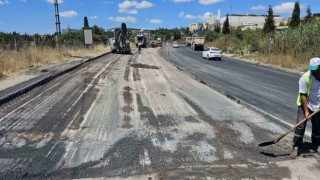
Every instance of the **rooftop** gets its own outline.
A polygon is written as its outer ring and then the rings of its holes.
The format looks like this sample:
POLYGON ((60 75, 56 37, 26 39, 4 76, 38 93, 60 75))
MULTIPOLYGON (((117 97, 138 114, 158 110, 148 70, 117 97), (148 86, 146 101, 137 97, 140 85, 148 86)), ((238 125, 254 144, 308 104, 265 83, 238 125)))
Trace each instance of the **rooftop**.
MULTIPOLYGON (((264 17, 267 15, 263 15, 249 14, 229 14, 229 16, 246 16, 259 17, 264 17)), ((274 15, 274 17, 282 17, 279 15, 274 15)))

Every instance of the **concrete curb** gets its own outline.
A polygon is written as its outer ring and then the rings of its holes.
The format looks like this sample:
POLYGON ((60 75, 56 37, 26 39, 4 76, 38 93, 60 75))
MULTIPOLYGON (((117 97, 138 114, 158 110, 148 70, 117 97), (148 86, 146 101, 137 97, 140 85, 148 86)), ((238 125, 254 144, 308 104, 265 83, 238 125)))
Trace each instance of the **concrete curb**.
MULTIPOLYGON (((162 47, 159 51, 160 55, 171 64, 175 66, 175 67, 200 83, 205 85, 212 89, 231 100, 247 108, 257 112, 268 118, 273 119, 271 120, 279 122, 283 125, 288 128, 292 128, 292 124, 288 123, 285 121, 273 115, 262 110, 250 104, 243 101, 243 100, 233 96, 220 89, 196 76, 196 75, 189 72, 185 70, 177 65, 173 63, 168 55, 166 55, 163 48, 162 47)), ((306 136, 310 136, 308 135, 306 134, 306 136)))
POLYGON ((35 82, 12 93, 0 98, 0 106, 6 103, 7 103, 13 99, 26 93, 30 91, 35 88, 45 84, 58 77, 62 75, 72 71, 85 64, 95 60, 106 55, 110 54, 112 52, 108 52, 97 56, 83 61, 78 64, 75 65, 64 70, 48 75, 48 76, 41 79, 36 82, 35 82))

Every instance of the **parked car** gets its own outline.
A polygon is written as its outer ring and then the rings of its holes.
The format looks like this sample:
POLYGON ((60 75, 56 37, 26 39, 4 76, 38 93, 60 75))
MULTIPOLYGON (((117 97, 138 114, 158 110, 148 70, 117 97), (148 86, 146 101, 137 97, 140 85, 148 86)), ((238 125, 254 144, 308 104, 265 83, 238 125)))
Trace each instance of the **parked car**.
POLYGON ((179 45, 177 41, 174 41, 172 46, 174 47, 172 48, 179 48, 179 45))
POLYGON ((222 54, 220 49, 215 47, 208 47, 210 48, 205 48, 203 52, 202 50, 202 57, 208 59, 208 60, 211 59, 216 59, 221 61, 222 59, 222 54))

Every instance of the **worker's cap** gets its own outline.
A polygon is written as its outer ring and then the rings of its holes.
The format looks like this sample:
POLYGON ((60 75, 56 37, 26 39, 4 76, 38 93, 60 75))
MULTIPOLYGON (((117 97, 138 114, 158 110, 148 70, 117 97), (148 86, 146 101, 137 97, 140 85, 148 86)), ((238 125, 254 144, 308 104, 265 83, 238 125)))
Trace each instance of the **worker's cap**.
POLYGON ((317 70, 320 64, 320 58, 316 57, 311 59, 310 58, 309 70, 317 70))

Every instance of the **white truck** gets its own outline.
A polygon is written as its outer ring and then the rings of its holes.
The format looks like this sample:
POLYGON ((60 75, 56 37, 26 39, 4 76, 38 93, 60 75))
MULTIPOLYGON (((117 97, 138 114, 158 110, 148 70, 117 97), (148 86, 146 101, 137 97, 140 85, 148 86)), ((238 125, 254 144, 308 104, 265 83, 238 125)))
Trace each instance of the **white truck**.
POLYGON ((193 37, 186 37, 185 44, 188 48, 189 47, 191 46, 192 38, 193 37))
POLYGON ((198 50, 202 51, 204 47, 204 43, 205 41, 204 37, 194 36, 192 36, 191 47, 194 51, 198 50))

